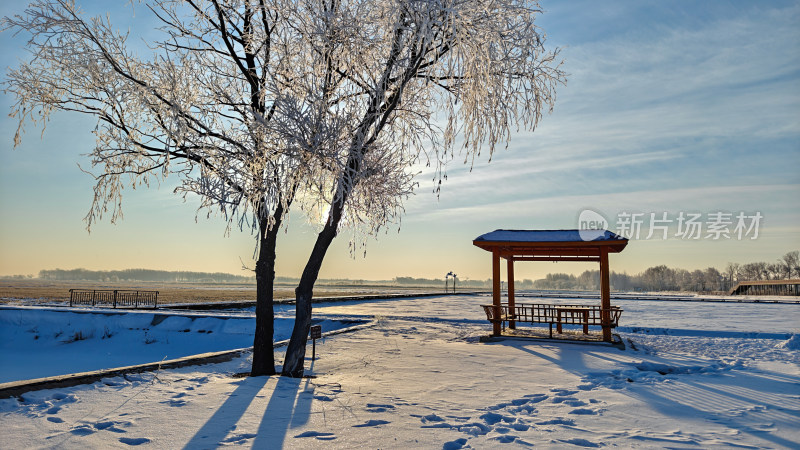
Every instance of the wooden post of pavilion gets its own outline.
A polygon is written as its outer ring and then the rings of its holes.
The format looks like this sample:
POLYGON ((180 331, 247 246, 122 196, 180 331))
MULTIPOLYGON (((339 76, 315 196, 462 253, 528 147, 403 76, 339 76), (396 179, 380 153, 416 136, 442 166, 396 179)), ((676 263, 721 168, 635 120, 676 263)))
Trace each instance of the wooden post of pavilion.
POLYGON ((513 317, 515 317, 515 300, 514 277, 514 257, 507 257, 507 276, 508 290, 507 288, 508 296, 508 313, 511 318, 509 321, 509 329, 516 329, 516 323, 513 317))
POLYGON ((601 317, 603 341, 608 342, 612 342, 611 328, 610 323, 610 310, 611 306, 610 301, 610 286, 609 273, 608 248, 601 248, 600 255, 600 273, 601 307, 601 317))
MULTIPOLYGON (((501 314, 501 303, 500 280, 500 257, 498 251, 492 251, 493 295, 494 317, 499 318, 501 314)), ((498 319, 493 322, 493 335, 497 336, 501 336, 501 323, 498 319)))

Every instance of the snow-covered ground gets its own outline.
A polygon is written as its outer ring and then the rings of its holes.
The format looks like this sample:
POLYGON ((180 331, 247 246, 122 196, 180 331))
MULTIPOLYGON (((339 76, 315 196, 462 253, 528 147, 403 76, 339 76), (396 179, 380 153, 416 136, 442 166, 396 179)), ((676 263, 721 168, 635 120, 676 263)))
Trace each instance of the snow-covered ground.
MULTIPOLYGON (((315 314, 322 316, 377 317, 379 325, 353 333, 338 335, 317 343, 318 360, 306 362, 315 378, 291 379, 276 377, 236 378, 231 374, 248 370, 247 355, 224 363, 109 378, 91 385, 31 392, 18 399, 0 400, 0 448, 35 447, 83 448, 143 445, 161 448, 204 448, 234 444, 258 448, 431 448, 564 447, 800 448, 800 310, 797 305, 727 304, 617 301, 625 309, 619 330, 627 349, 595 345, 510 340, 479 342, 491 329, 478 305, 490 301, 488 297, 443 297, 315 305, 315 314)), ((276 311, 281 318, 292 317, 290 306, 276 311)))
MULTIPOLYGON (((162 361, 202 353, 252 347, 255 322, 253 314, 220 313, 216 314, 160 311, 130 311, 102 309, 19 307, 0 307, 0 383, 162 361)), ((293 318, 281 318, 275 322, 275 340, 280 341, 289 338, 293 324, 293 318)), ((320 318, 316 322, 327 332, 354 325, 333 319, 320 318)))

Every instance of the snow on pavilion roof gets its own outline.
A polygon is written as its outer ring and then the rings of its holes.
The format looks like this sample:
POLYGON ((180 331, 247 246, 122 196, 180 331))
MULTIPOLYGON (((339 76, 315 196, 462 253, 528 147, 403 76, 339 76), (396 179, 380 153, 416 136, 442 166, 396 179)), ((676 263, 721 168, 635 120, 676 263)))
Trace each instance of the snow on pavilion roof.
POLYGON ((504 230, 500 229, 492 232, 481 235, 474 240, 476 242, 504 242, 527 243, 553 243, 560 242, 564 243, 575 242, 602 241, 626 241, 628 240, 608 230, 579 230, 575 229, 569 230, 504 230))
POLYGON ((605 252, 616 253, 621 252, 628 243, 627 239, 607 230, 504 230, 500 229, 480 236, 473 240, 473 245, 488 251, 500 253, 503 258, 522 256, 566 256, 570 257, 591 256, 598 257, 605 252))

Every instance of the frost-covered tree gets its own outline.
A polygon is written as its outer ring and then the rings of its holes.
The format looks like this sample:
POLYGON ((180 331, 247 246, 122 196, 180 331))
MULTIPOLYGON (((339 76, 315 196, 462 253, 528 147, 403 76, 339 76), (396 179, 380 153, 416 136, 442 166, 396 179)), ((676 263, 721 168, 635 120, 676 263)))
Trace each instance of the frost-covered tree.
POLYGON ((95 148, 89 153, 96 179, 93 202, 86 218, 89 226, 108 214, 113 222, 122 216, 121 203, 124 185, 136 186, 172 175, 181 180, 176 193, 198 195, 204 210, 221 213, 231 227, 254 230, 258 235, 256 324, 252 375, 274 374, 272 298, 277 235, 286 214, 300 193, 314 190, 315 170, 341 134, 333 129, 336 125, 301 108, 319 98, 304 99, 292 92, 299 68, 306 65, 300 40, 314 33, 300 28, 304 26, 298 5, 291 1, 255 0, 153 0, 144 4, 157 17, 163 38, 143 46, 131 46, 128 35, 115 30, 107 17, 88 18, 69 0, 39 0, 27 8, 23 14, 2 19, 2 29, 29 34, 30 59, 6 74, 5 91, 17 97, 11 114, 20 120, 14 143, 19 144, 25 122, 44 124, 54 111, 78 112, 97 118, 95 148))
POLYGON ((296 320, 283 368, 283 375, 302 376, 305 350, 311 319, 312 290, 329 247, 342 226, 365 224, 368 231, 375 231, 402 213, 401 197, 411 192, 407 167, 419 157, 433 163, 441 183, 441 162, 453 157, 456 150, 470 164, 483 150, 491 156, 497 145, 507 142, 512 132, 521 127, 534 130, 544 111, 553 106, 556 85, 565 79, 555 52, 544 49, 544 35, 534 22, 540 10, 536 1, 511 0, 297 0, 302 15, 309 24, 299 28, 311 31, 302 41, 309 44, 308 55, 314 58, 313 73, 321 75, 295 79, 303 98, 315 91, 321 98, 319 114, 335 122, 347 124, 321 175, 317 199, 327 218, 319 233, 296 290, 296 320))
POLYGON ((326 217, 296 291, 297 317, 282 373, 301 376, 314 285, 327 250, 342 226, 351 226, 374 234, 401 215, 403 198, 414 191, 412 164, 427 160, 441 183, 443 161, 454 158, 456 150, 470 164, 483 150, 490 154, 518 128, 534 129, 544 110, 553 107, 556 85, 564 80, 556 52, 544 49, 544 35, 533 22, 540 11, 536 1, 512 0, 154 0, 143 2, 160 20, 164 39, 149 43, 150 55, 140 57, 106 18, 87 18, 68 0, 38 0, 20 16, 3 19, 3 28, 30 33, 31 59, 8 73, 4 88, 18 99, 11 113, 19 118, 18 144, 25 123, 46 121, 53 111, 73 111, 97 117, 96 146, 90 153, 97 180, 88 225, 110 213, 112 221, 121 216, 122 188, 177 174, 180 194, 197 194, 208 212, 219 211, 231 226, 255 230, 260 238, 256 270, 258 302, 252 375, 274 373, 272 349, 272 292, 277 234, 290 208, 298 205, 308 213, 326 217))

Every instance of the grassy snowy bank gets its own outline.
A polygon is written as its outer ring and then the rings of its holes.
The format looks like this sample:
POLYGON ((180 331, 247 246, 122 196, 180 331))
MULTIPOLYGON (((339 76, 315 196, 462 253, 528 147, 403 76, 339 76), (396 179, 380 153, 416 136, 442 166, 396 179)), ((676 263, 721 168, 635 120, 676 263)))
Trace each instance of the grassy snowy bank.
MULTIPOLYGON (((248 314, 202 314, 141 311, 111 311, 100 309, 75 309, 27 307, 0 307, 0 383, 162 361, 201 353, 251 347, 253 342, 254 318, 248 314)), ((281 318, 275 322, 275 340, 289 339, 294 320, 281 318)), ((315 322, 320 324, 325 332, 351 326, 351 323, 321 318, 315 322)))

